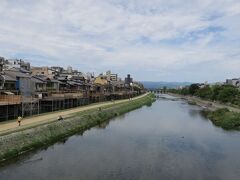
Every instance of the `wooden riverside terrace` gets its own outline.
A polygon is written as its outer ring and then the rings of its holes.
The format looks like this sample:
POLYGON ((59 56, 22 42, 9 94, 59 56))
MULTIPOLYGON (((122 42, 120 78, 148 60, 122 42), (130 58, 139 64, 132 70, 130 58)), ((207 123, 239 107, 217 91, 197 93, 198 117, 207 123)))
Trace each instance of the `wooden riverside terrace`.
POLYGON ((29 97, 18 95, 0 95, 0 121, 8 120, 11 119, 15 119, 19 116, 25 117, 39 114, 43 113, 56 111, 87 105, 93 103, 113 100, 122 99, 126 99, 141 94, 141 93, 133 91, 133 92, 124 91, 120 91, 112 93, 108 92, 103 93, 95 92, 84 92, 80 91, 78 92, 74 91, 70 92, 64 91, 66 92, 47 92, 45 96, 41 98, 31 97, 33 96, 27 96, 29 97))
POLYGON ((0 106, 4 105, 8 105, 21 104, 21 96, 19 95, 0 95, 0 106))

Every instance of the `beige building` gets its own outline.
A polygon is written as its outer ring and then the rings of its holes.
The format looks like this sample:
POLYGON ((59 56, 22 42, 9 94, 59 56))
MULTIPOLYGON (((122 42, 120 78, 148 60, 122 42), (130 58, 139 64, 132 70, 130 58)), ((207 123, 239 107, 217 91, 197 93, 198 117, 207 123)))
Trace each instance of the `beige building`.
POLYGON ((53 79, 56 74, 56 71, 53 70, 47 67, 32 67, 31 69, 32 75, 44 75, 51 79, 53 79))

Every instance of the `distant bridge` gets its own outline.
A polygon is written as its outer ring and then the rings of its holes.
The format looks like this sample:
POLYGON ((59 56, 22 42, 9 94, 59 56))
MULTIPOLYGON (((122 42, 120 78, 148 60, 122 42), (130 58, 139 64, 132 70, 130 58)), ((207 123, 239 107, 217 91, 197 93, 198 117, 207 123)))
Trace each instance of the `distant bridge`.
POLYGON ((148 90, 152 93, 159 94, 164 94, 168 91, 165 89, 155 89, 153 90, 148 90))

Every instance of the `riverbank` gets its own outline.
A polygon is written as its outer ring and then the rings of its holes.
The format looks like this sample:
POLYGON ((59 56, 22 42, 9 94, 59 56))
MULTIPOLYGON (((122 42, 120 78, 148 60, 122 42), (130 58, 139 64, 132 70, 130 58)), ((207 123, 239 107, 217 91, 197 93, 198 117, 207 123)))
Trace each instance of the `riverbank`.
POLYGON ((215 102, 204 100, 201 99, 197 97, 189 96, 184 96, 182 95, 169 93, 170 95, 181 98, 188 101, 189 104, 193 105, 197 105, 203 107, 203 114, 217 126, 222 127, 223 129, 232 130, 230 129, 236 130, 240 130, 240 109, 227 105, 222 104, 215 102))
POLYGON ((209 119, 217 126, 221 127, 227 130, 233 129, 240 130, 240 113, 232 112, 230 111, 226 108, 222 109, 218 109, 214 111, 203 111, 203 114, 209 119))
POLYGON ((69 117, 65 118, 61 121, 52 121, 46 124, 40 125, 32 128, 24 129, 21 131, 14 132, 0 136, 0 161, 4 161, 20 155, 29 151, 39 148, 47 146, 72 135, 78 133, 80 133, 94 126, 112 118, 131 111, 135 109, 139 108, 145 105, 150 105, 154 100, 152 94, 148 94, 138 98, 134 99, 115 104, 114 101, 111 105, 100 108, 101 110, 97 109, 93 109, 87 110, 83 112, 77 112, 69 117))
POLYGON ((197 105, 200 106, 209 111, 214 111, 218 109, 221 109, 226 108, 233 112, 235 112, 240 113, 240 108, 233 107, 229 105, 222 104, 218 102, 208 101, 210 100, 204 100, 195 96, 186 96, 178 94, 168 93, 169 95, 183 99, 187 101, 191 104, 197 105))

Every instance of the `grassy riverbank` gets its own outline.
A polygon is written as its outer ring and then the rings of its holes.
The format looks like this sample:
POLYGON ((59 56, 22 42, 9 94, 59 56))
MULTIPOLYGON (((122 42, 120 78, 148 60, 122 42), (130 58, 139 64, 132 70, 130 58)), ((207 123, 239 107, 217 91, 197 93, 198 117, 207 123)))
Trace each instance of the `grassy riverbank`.
POLYGON ((220 104, 219 103, 201 99, 201 98, 191 96, 187 96, 176 94, 172 94, 171 92, 170 96, 171 95, 183 98, 183 99, 187 100, 190 105, 198 105, 205 108, 205 109, 203 112, 203 114, 217 126, 221 127, 224 129, 229 129, 227 130, 234 129, 240 130, 240 108, 233 107, 228 105, 220 104))
POLYGON ((240 92, 238 87, 230 85, 211 85, 213 86, 208 85, 204 85, 203 87, 199 84, 191 84, 190 86, 182 88, 183 89, 169 89, 168 92, 169 92, 182 95, 186 95, 195 96, 200 98, 204 100, 212 101, 216 101, 221 103, 226 104, 233 107, 240 108, 240 92))
POLYGON ((180 95, 181 94, 168 93, 169 95, 180 98, 184 100, 186 100, 189 105, 197 105, 205 108, 210 111, 213 111, 220 108, 223 108, 224 106, 213 102, 211 101, 201 99, 197 97, 190 96, 180 95))
POLYGON ((203 111, 203 112, 206 116, 208 118, 217 126, 219 126, 225 129, 229 129, 227 130, 234 129, 240 129, 240 113, 232 112, 227 109, 228 108, 222 108, 224 109, 220 109, 213 111, 203 111))
POLYGON ((33 128, 5 135, 0 137, 0 161, 7 160, 32 150, 43 147, 48 146, 60 140, 75 134, 80 133, 92 127, 102 123, 105 121, 120 115, 131 111, 141 107, 145 105, 150 105, 154 101, 152 93, 138 99, 132 100, 119 104, 114 104, 110 107, 103 108, 100 112, 98 109, 77 113, 73 116, 62 121, 53 122, 33 128))
POLYGON ((198 104, 194 101, 188 101, 188 104, 191 105, 196 105, 198 104))

